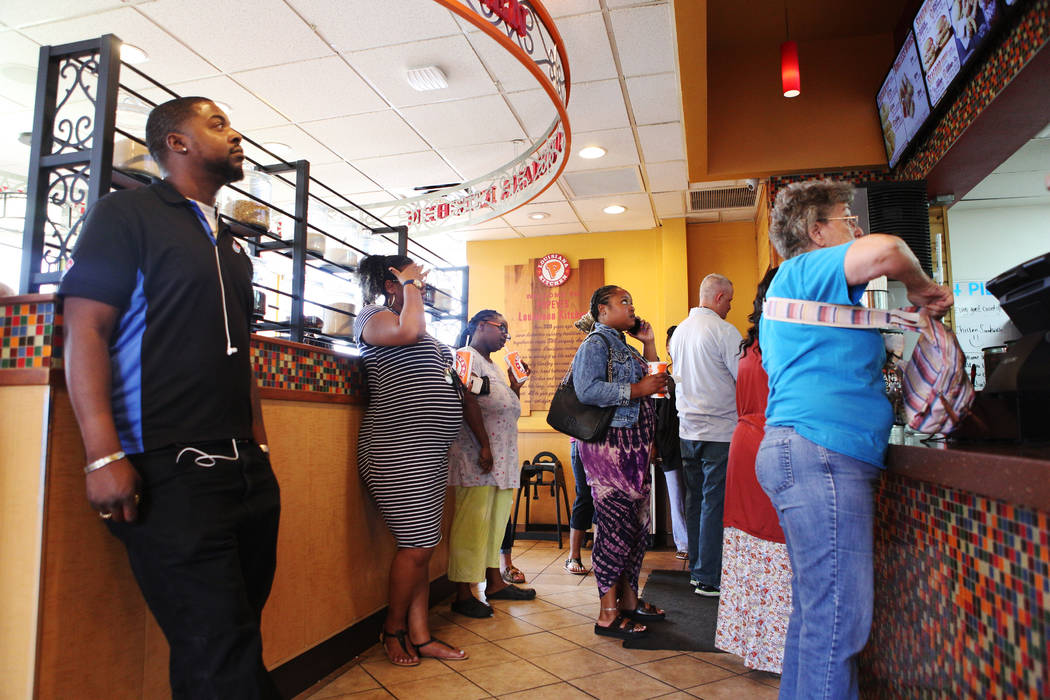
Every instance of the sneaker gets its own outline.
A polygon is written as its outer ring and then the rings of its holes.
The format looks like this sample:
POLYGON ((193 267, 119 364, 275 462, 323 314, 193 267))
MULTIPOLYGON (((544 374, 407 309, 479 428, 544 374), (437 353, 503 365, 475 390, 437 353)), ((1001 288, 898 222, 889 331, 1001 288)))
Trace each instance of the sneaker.
POLYGON ((690 588, 691 587, 695 588, 700 585, 699 581, 695 579, 691 578, 689 581, 690 588))
POLYGON ((701 596, 710 597, 720 597, 720 589, 717 587, 713 587, 702 584, 698 584, 695 589, 694 593, 701 596))
POLYGON ((688 553, 684 551, 679 551, 674 554, 676 559, 680 560, 684 560, 688 559, 688 553))

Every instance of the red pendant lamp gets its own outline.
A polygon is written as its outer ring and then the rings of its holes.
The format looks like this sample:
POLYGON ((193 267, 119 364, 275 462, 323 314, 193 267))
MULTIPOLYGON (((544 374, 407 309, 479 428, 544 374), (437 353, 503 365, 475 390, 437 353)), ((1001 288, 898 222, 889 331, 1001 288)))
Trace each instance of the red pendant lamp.
POLYGON ((782 88, 784 97, 792 98, 800 95, 800 73, 797 43, 790 40, 787 6, 785 1, 785 26, 788 39, 780 45, 782 88))

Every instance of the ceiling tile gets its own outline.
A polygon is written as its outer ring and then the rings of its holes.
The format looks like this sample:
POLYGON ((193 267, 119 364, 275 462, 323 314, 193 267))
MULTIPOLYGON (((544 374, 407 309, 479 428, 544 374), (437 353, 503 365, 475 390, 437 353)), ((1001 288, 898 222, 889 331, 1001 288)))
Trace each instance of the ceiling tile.
POLYGON ((405 108, 401 112, 411 125, 435 148, 455 147, 525 138, 525 134, 517 124, 502 97, 494 95, 484 97, 405 108))
POLYGON ((1029 197, 1045 197, 1047 193, 1045 182, 1046 169, 1036 172, 1032 171, 997 173, 990 174, 964 196, 967 200, 1029 197))
POLYGON ((644 192, 644 188, 638 167, 633 165, 628 167, 609 170, 594 170, 567 172, 562 176, 576 198, 603 196, 612 194, 644 192))
POLYGON ((577 83, 615 78, 617 74, 603 18, 600 13, 588 14, 564 18, 556 22, 557 28, 563 39, 568 55, 571 81, 577 83))
POLYGON ((1050 137, 1031 139, 995 169, 993 173, 1004 173, 1030 171, 1038 171, 1044 173, 1050 168, 1050 137))
POLYGON ((439 149, 441 155, 459 171, 465 181, 486 175, 500 168, 513 160, 524 151, 526 144, 517 145, 512 142, 502 142, 481 145, 455 148, 439 149))
POLYGON ((572 136, 572 151, 566 168, 569 171, 603 169, 639 163, 638 154, 633 135, 630 129, 616 129, 581 133, 574 132, 572 136), (605 156, 601 158, 590 160, 580 158, 577 154, 582 148, 593 145, 605 148, 607 152, 605 156))
POLYGON ((686 160, 657 163, 646 162, 646 169, 649 180, 649 189, 653 192, 659 192, 675 190, 685 190, 688 186, 688 176, 686 160))
POLYGON ((674 73, 664 73, 655 75, 627 78, 627 87, 636 124, 641 125, 678 121, 682 119, 682 111, 678 81, 674 73))
POLYGON ((579 219, 567 202, 560 202, 534 203, 530 202, 505 215, 503 219, 512 226, 519 227, 559 224, 570 224, 580 227, 579 219), (539 220, 534 220, 528 217, 533 214, 540 212, 546 213, 549 217, 539 220))
MULTIPOLYGON (((279 126, 254 130, 246 134, 249 138, 259 143, 274 141, 285 144, 291 149, 291 154, 285 158, 291 162, 298 159, 304 159, 310 161, 311 165, 336 162, 340 160, 339 156, 296 126, 292 125, 279 126)), ((249 144, 245 144, 245 153, 249 156, 264 163, 273 159, 249 144)))
POLYGON ((630 125, 619 81, 614 79, 573 85, 568 112, 570 124, 574 131, 593 131, 618 128, 626 128, 630 125))
POLYGON ((150 0, 78 0, 74 9, 68 0, 6 0, 0 7, 0 22, 10 27, 19 28, 41 23, 68 19, 78 16, 93 14, 107 10, 148 2, 150 0))
POLYGON ((337 3, 330 0, 289 0, 290 4, 330 43, 340 52, 358 51, 410 41, 417 41, 460 33, 448 10, 433 2, 396 2, 396 11, 376 11, 376 0, 341 0, 337 3))
POLYGON ((265 96, 277 109, 294 121, 309 121, 344 115, 380 111, 389 107, 338 55, 303 62, 265 68, 233 74, 233 78, 257 95, 265 96), (325 92, 323 99, 318 99, 318 86, 339 86, 325 92))
POLYGON ((590 12, 597 12, 601 10, 598 0, 544 0, 544 6, 552 16, 556 18, 565 16, 590 12))
POLYGON ((469 41, 492 74, 501 84, 503 91, 508 92, 527 90, 537 87, 540 83, 538 78, 533 75, 518 59, 499 43, 486 33, 479 31, 468 34, 469 41))
MULTIPOLYGON (((557 114, 556 110, 547 93, 541 89, 535 89, 506 95, 506 98, 524 125, 529 137, 534 140, 539 139, 547 130, 557 114)), ((575 126, 570 119, 570 125, 575 131, 575 126)))
MULTIPOLYGON (((310 175, 341 194, 346 194, 373 191, 377 185, 347 163, 331 163, 320 165, 311 165, 310 175)), ((332 195, 322 188, 317 188, 316 194, 323 197, 332 195)))
MULTIPOLYGON (((390 193, 385 191, 369 191, 367 192, 359 192, 349 193, 349 198, 356 204, 363 206, 371 204, 393 201, 396 197, 390 193)), ((348 207, 347 211, 353 214, 353 209, 348 207)))
POLYGON ((645 160, 649 162, 655 162, 677 160, 685 160, 685 152, 682 127, 680 122, 666 124, 642 126, 638 128, 638 132, 645 160))
POLYGON ((194 50, 226 73, 325 56, 333 53, 310 27, 282 0, 254 0, 249 8, 241 2, 213 2, 209 0, 158 0, 141 6, 141 10, 175 37, 191 37, 194 50))
POLYGON ((458 35, 351 53, 342 54, 349 60, 386 100, 396 107, 426 104, 438 101, 454 100, 496 93, 496 88, 465 37, 458 35), (449 85, 446 89, 418 92, 409 85, 405 76, 407 69, 435 65, 445 73, 449 85))
MULTIPOLYGON (((24 34, 43 45, 61 44, 98 37, 112 32, 123 41, 137 46, 149 53, 149 61, 136 67, 154 79, 165 84, 213 75, 219 72, 190 49, 141 14, 138 8, 125 7, 118 9, 80 18, 39 25, 23 30, 24 34)), ((129 70, 121 78, 121 82, 133 86, 150 86, 148 82, 136 76, 129 70)))
POLYGON ((519 234, 525 237, 536 237, 560 235, 568 235, 588 232, 582 223, 578 223, 544 225, 534 226, 520 226, 516 227, 519 234))
POLYGON ((657 215, 662 218, 672 218, 684 216, 684 196, 682 192, 659 192, 652 195, 657 215))
POLYGON ((656 225, 655 218, 649 212, 642 212, 631 215, 620 215, 616 217, 605 215, 599 219, 590 219, 584 220, 590 232, 609 232, 653 229, 656 225))
POLYGON ((573 203, 579 216, 590 225, 594 221, 602 222, 626 220, 641 216, 651 216, 651 210, 648 195, 642 193, 638 194, 628 194, 612 195, 604 197, 581 199, 574 200, 573 203), (602 209, 613 204, 619 204, 626 207, 627 211, 618 215, 605 214, 602 209))
MULTIPOLYGON (((230 108, 229 116, 234 127, 252 137, 250 132, 257 129, 281 125, 289 120, 225 75, 168 85, 172 90, 181 95, 198 95, 222 102, 230 108)), ((171 96, 162 90, 156 88, 141 91, 142 95, 158 103, 166 100, 171 96)))
POLYGON ((353 163, 356 168, 386 189, 409 188, 431 184, 455 182, 459 179, 455 172, 433 151, 359 160, 353 163))
POLYGON ((463 241, 496 240, 522 238, 514 229, 508 227, 497 228, 481 230, 460 230, 454 231, 449 234, 452 238, 463 241))
POLYGON ((15 170, 24 174, 28 171, 30 148, 17 140, 18 135, 23 132, 31 132, 33 127, 33 115, 31 110, 25 110, 0 115, 0 162, 11 164, 16 163, 21 164, 15 170))
POLYGON ((621 66, 625 76, 630 76, 675 71, 675 48, 670 7, 665 4, 657 5, 612 11, 611 19, 621 66))
POLYGON ((302 124, 302 128, 347 160, 352 161, 357 159, 423 151, 428 150, 428 146, 410 127, 405 121, 392 110, 330 119, 302 124))

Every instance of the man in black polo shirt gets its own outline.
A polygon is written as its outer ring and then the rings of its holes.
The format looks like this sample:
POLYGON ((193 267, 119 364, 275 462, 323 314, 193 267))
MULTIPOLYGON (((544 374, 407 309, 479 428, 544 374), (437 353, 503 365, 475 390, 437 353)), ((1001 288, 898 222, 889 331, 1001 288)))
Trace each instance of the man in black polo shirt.
POLYGON ((251 261, 226 227, 217 225, 213 200, 220 186, 243 178, 241 137, 218 106, 204 97, 186 97, 167 102, 152 110, 145 131, 150 151, 166 173, 166 179, 144 188, 110 193, 90 210, 59 291, 64 300, 66 377, 85 447, 87 498, 114 535, 125 544, 136 579, 171 648, 170 679, 174 698, 278 698, 263 664, 259 622, 274 576, 280 502, 278 486, 269 461, 256 383, 250 363, 251 261))

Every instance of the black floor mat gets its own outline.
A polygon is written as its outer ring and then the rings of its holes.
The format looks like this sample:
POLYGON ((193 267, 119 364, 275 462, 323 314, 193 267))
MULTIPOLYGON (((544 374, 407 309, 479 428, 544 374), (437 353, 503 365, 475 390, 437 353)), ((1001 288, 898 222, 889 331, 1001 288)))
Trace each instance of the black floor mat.
POLYGON ((665 610, 667 614, 667 620, 646 624, 650 631, 646 637, 627 641, 622 645, 626 648, 660 650, 700 651, 714 652, 719 651, 714 645, 718 606, 718 597, 711 598, 695 595, 693 587, 689 586, 689 571, 655 570, 650 575, 641 595, 645 600, 665 610))

